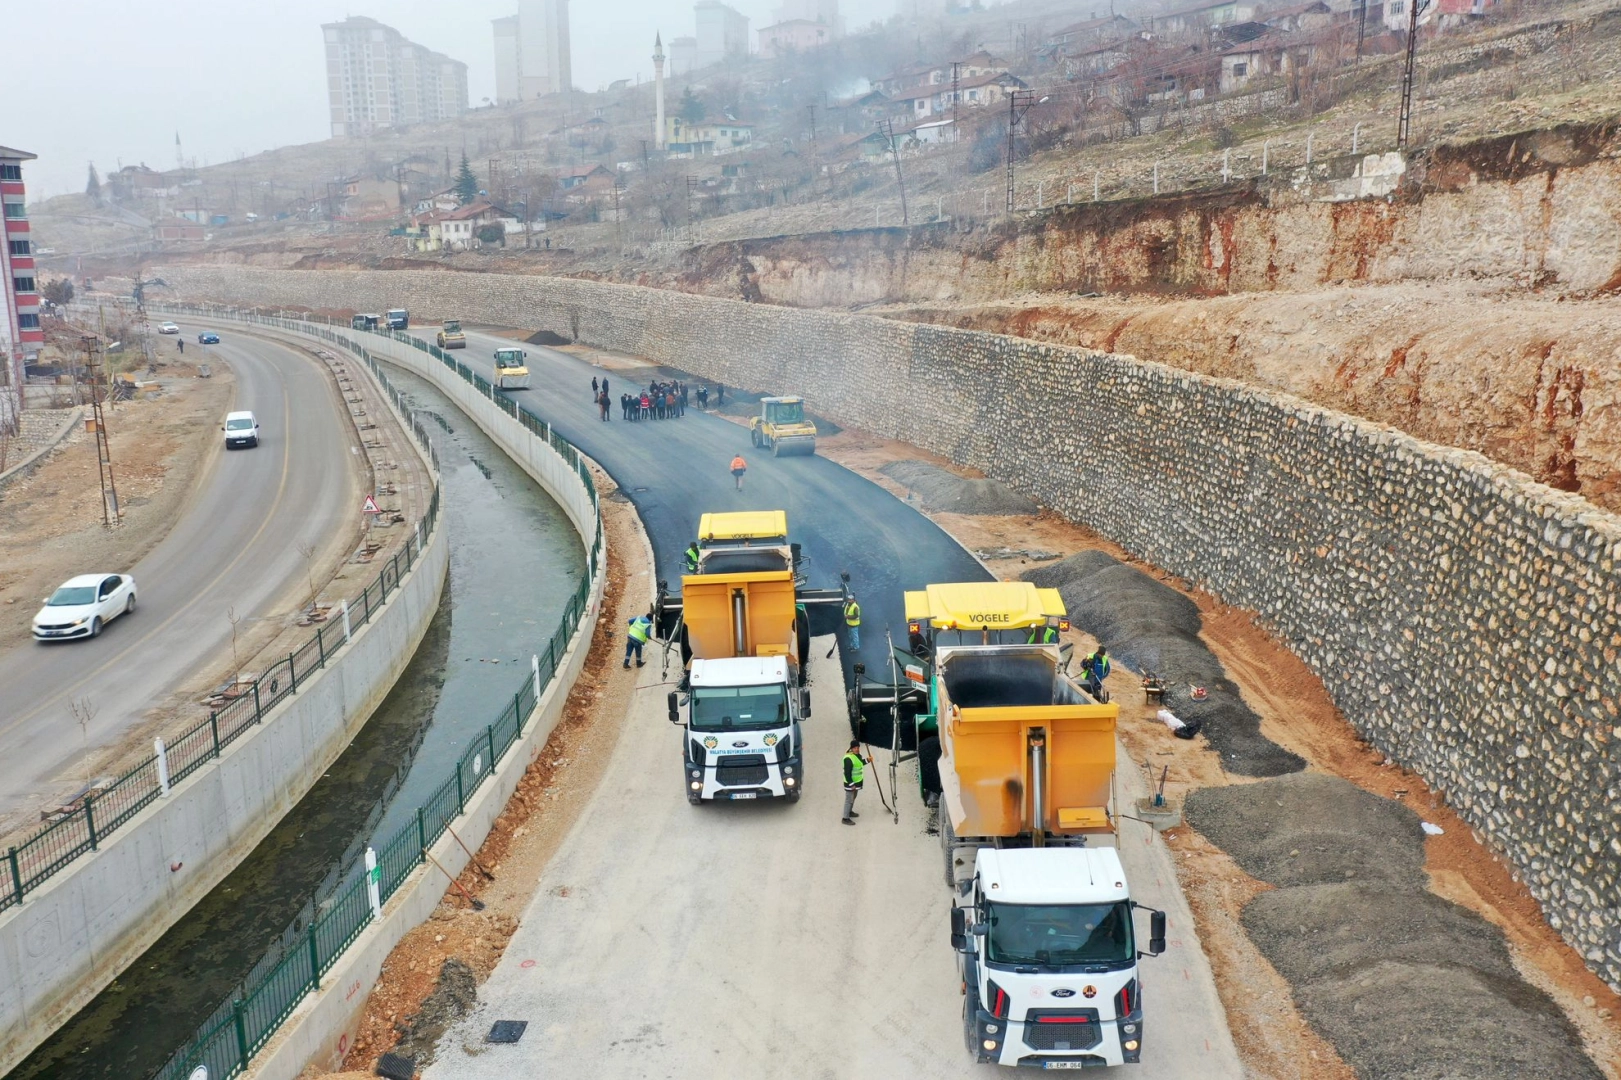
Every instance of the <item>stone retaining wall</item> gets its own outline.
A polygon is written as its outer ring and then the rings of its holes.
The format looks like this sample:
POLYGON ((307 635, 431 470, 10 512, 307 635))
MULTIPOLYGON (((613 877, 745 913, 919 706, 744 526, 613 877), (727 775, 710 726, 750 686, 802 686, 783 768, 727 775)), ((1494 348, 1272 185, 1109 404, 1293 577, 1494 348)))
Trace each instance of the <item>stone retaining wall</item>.
POLYGON ((1621 990, 1621 725, 1618 720, 1621 636, 1621 521, 1580 499, 1549 489, 1474 453, 1450 450, 1294 399, 1119 356, 969 331, 565 279, 437 272, 313 272, 163 267, 162 274, 185 298, 367 310, 406 305, 416 315, 523 326, 638 355, 732 385, 805 395, 814 411, 975 467, 1239 606, 1253 609, 1319 675, 1350 722, 1390 756, 1418 771, 1514 863, 1556 928, 1611 985, 1621 990))

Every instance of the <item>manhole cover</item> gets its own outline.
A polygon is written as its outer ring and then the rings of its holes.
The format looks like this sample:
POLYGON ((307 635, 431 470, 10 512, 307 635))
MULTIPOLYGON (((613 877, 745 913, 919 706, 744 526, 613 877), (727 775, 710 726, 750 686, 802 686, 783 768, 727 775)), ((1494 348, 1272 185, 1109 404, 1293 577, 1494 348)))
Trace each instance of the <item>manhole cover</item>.
POLYGON ((388 1080, 412 1080, 415 1073, 415 1063, 412 1057, 389 1052, 382 1055, 378 1061, 375 1074, 388 1080))
POLYGON ((487 1036, 487 1043, 518 1043, 527 1027, 527 1021, 502 1020, 494 1023, 487 1036))

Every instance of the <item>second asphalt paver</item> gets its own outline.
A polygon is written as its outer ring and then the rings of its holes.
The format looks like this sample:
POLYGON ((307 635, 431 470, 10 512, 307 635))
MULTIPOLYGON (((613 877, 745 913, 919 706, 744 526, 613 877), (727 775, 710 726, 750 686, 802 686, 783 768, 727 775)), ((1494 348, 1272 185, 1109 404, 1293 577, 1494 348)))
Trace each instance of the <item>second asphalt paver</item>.
MULTIPOLYGON (((429 1080, 562 1073, 573 1076, 942 1076, 995 1074, 995 1067, 972 1065, 962 1044, 961 997, 949 941, 949 898, 939 886, 939 847, 912 792, 903 791, 898 826, 872 798, 857 829, 841 828, 838 761, 848 737, 843 680, 825 639, 810 649, 814 712, 805 726, 806 793, 798 805, 756 803, 686 806, 671 759, 664 686, 652 664, 643 672, 628 724, 597 792, 548 869, 474 1016, 445 1039, 429 1080), (514 1046, 484 1046, 483 1033, 497 1019, 526 1020, 529 1032, 514 1046)), ((588 391, 594 368, 570 356, 530 346, 535 391, 514 395, 605 466, 635 503, 652 540, 662 578, 673 579, 700 506, 785 507, 800 524, 816 585, 847 569, 868 614, 863 654, 883 659, 883 627, 904 627, 900 593, 933 580, 983 580, 985 570, 931 522, 869 482, 821 458, 751 461, 750 493, 735 495, 724 466, 748 432, 723 420, 691 412, 684 419, 624 427, 598 424, 588 391)), ((1161 1019, 1134 1075, 1150 1078, 1243 1076, 1219 1000, 1166 846, 1146 827, 1127 821, 1120 849, 1136 893, 1171 916, 1169 948, 1145 980, 1144 993, 1161 1019)), ((471 333, 463 360, 487 375, 499 338, 471 333)), ((1145 792, 1129 767, 1119 780, 1123 805, 1145 792)), ((854 660, 841 647, 844 674, 854 660)))

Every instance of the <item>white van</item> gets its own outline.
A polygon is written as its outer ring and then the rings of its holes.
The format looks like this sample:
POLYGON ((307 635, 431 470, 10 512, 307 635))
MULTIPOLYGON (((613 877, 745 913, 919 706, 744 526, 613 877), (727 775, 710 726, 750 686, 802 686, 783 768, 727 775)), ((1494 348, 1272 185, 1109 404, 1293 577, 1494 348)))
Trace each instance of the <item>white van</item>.
POLYGON ((251 411, 228 412, 222 429, 225 434, 225 445, 228 450, 242 447, 257 447, 259 439, 259 428, 254 415, 251 411))

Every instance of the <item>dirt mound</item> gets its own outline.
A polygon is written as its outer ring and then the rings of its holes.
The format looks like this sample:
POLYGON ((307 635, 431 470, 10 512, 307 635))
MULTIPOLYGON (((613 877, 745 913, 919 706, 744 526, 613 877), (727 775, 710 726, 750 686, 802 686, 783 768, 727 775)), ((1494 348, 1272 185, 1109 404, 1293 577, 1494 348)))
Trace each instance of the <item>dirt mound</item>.
POLYGON ((1224 768, 1244 776, 1276 776, 1303 770, 1305 761, 1260 735, 1260 718, 1244 701, 1238 686, 1226 677, 1225 669, 1200 638, 1202 620, 1197 607, 1187 596, 1100 551, 1082 551, 1053 565, 1029 571, 1024 577, 1042 587, 1058 587, 1074 623, 1104 644, 1116 661, 1137 672, 1155 672, 1167 681, 1165 703, 1182 721, 1197 721, 1209 744, 1222 755, 1224 768), (1205 697, 1195 700, 1192 688, 1204 687, 1205 697))
POLYGON ((884 465, 880 471, 903 485, 920 497, 925 508, 932 510, 973 515, 1036 515, 1040 509, 1034 501, 993 480, 969 480, 927 462, 903 460, 884 465))
POLYGON ((1499 929, 1472 912, 1426 891, 1424 834, 1416 813, 1327 774, 1300 774, 1254 784, 1197 790, 1186 801, 1187 820, 1253 876, 1281 887, 1259 894, 1242 910, 1241 923, 1259 950, 1289 983, 1303 1014, 1360 1076, 1369 1080, 1454 1080, 1520 1077, 1596 1080, 1603 1075, 1582 1050, 1580 1035, 1550 997, 1520 979, 1499 929))
POLYGON ((435 1044, 451 1026, 469 1012, 476 1000, 477 982, 472 968, 458 957, 450 957, 443 962, 435 988, 422 1003, 421 1010, 397 1026, 401 1039, 394 1049, 395 1053, 411 1057, 419 1067, 432 1062, 435 1044))
POLYGON ((1199 789, 1187 798, 1185 809, 1189 822, 1230 855, 1250 875, 1277 886, 1336 884, 1350 880, 1413 890, 1424 888, 1424 836, 1417 815, 1401 804, 1369 793, 1336 776, 1302 773, 1259 784, 1199 789))
POLYGON ((573 344, 570 339, 551 331, 539 331, 524 339, 525 343, 547 346, 559 346, 573 344))

